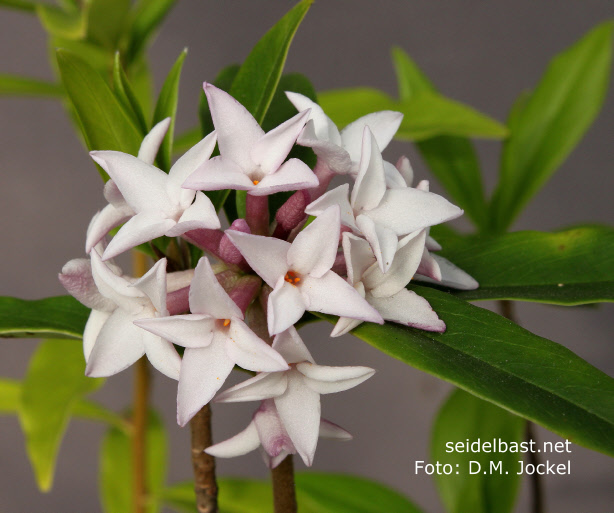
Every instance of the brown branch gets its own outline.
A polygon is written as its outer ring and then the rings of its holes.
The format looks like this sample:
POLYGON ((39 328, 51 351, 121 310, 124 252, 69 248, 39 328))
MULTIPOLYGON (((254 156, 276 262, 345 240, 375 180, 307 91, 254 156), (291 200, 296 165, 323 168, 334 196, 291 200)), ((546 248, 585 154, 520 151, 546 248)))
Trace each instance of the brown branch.
POLYGON ((197 511, 200 513, 217 513, 218 509, 217 502, 217 485, 215 473, 215 458, 204 452, 206 448, 212 445, 211 420, 211 412, 210 405, 206 404, 190 421, 191 435, 191 454, 194 474, 197 511))
MULTIPOLYGON (((545 510, 545 500, 543 490, 543 485, 541 477, 536 471, 529 477, 531 484, 531 509, 532 513, 543 513, 545 510)), ((517 318, 513 302, 508 300, 500 300, 499 303, 501 315, 505 317, 516 324, 520 325, 517 318)), ((527 420, 526 424, 524 437, 526 442, 531 442, 531 440, 535 440, 534 427, 532 422, 527 420)), ((535 466, 535 469, 540 462, 538 454, 534 452, 527 452, 527 463, 535 466)))
POLYGON ((278 466, 271 471, 274 501, 274 513, 297 513, 297 505, 295 489, 293 461, 293 455, 288 455, 278 466))

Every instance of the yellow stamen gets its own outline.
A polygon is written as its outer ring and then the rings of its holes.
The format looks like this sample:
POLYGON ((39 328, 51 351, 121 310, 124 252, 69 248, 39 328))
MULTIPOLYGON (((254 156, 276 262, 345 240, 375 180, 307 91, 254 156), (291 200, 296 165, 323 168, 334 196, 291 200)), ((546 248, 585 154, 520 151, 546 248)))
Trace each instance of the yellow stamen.
POLYGON ((256 185, 257 185, 261 182, 258 180, 253 180, 253 184, 256 185))
POLYGON ((288 271, 284 278, 285 281, 294 285, 301 281, 301 279, 296 273, 292 271, 288 271))
POLYGON ((223 326, 226 327, 230 324, 231 320, 230 322, 230 319, 225 319, 223 323, 223 326))

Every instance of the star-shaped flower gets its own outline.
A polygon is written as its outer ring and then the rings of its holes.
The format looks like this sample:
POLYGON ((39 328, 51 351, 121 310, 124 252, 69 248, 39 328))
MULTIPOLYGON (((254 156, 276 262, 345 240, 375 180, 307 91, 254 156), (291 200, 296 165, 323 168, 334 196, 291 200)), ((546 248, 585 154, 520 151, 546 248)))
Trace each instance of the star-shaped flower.
MULTIPOLYGON (((426 300, 412 291, 405 288, 413 277, 421 261, 425 244, 426 230, 421 230, 402 238, 391 268, 385 274, 381 272, 368 242, 350 233, 343 233, 343 246, 349 281, 381 315, 384 319, 429 331, 442 332, 446 329, 445 323, 440 319, 426 300)), ((362 322, 347 318, 340 318, 331 334, 334 337, 343 335, 356 327, 362 322)))
MULTIPOLYGON (((127 204, 135 214, 119 231, 112 240, 103 255, 103 259, 107 260, 131 248, 164 235, 171 237, 178 236, 188 231, 203 228, 215 229, 221 226, 212 202, 201 192, 183 189, 181 184, 199 165, 208 160, 216 145, 216 136, 214 131, 183 155, 173 166, 168 174, 140 159, 124 153, 115 151, 94 151, 90 153, 93 159, 108 173, 127 204)), ((102 230, 93 227, 90 232, 98 236, 102 230)), ((103 223, 97 217, 92 224, 103 223)), ((96 244, 90 239, 88 246, 96 244)))
POLYGON ((251 114, 238 102, 228 94, 209 83, 205 83, 204 87, 218 139, 220 155, 201 165, 184 183, 184 187, 197 190, 219 190, 226 189, 247 190, 249 194, 259 196, 268 195, 278 192, 316 187, 318 182, 317 178, 308 166, 298 159, 293 158, 285 161, 297 138, 306 123, 309 112, 302 112, 265 134, 251 114))
MULTIPOLYGON (((260 447, 266 465, 272 469, 278 466, 288 455, 298 453, 296 448, 284 426, 273 399, 266 399, 261 402, 260 406, 253 415, 252 420, 246 429, 229 439, 209 447, 204 451, 212 456, 227 458, 244 455, 260 447)), ((335 439, 341 441, 348 441, 352 439, 352 435, 341 427, 325 419, 320 419, 319 438, 335 439)), ((310 464, 309 460, 304 460, 305 464, 310 464)))
POLYGON ((345 184, 330 191, 306 207, 306 213, 318 216, 332 205, 340 205, 342 223, 350 228, 358 235, 364 236, 370 244, 382 272, 387 272, 391 265, 398 246, 398 237, 450 220, 462 215, 463 211, 438 195, 409 187, 387 189, 383 161, 376 140, 369 127, 365 127, 363 137, 362 153, 358 175, 348 200, 349 185, 345 184))
MULTIPOLYGON (((279 352, 292 367, 287 372, 262 373, 221 393, 214 402, 240 402, 270 399, 272 398, 280 421, 292 444, 307 466, 312 464, 321 424, 320 409, 320 395, 344 391, 356 386, 372 376, 375 372, 372 368, 355 366, 335 367, 317 365, 294 328, 290 329, 274 337, 273 348, 279 352)), ((290 445, 282 440, 281 447, 276 448, 267 440, 265 449, 274 459, 280 455, 282 450, 290 449, 290 445)), ((269 432, 263 434, 263 438, 267 435, 284 436, 279 428, 270 428, 269 432)), ((254 439, 252 435, 251 440, 253 446, 254 439)))
MULTIPOLYGON (((85 328, 83 339, 84 354, 87 363, 86 374, 92 377, 106 377, 118 373, 131 365, 145 354, 153 365, 161 372, 174 379, 179 379, 180 358, 170 342, 137 328, 133 323, 139 319, 168 315, 166 300, 167 286, 166 259, 159 260, 141 279, 132 281, 120 275, 118 268, 112 268, 102 261, 96 249, 91 252, 91 268, 85 259, 73 260, 64 266, 60 279, 70 293, 85 304, 93 308, 85 328)), ((176 282, 174 286, 178 288, 184 285, 176 282)), ((181 281, 189 275, 183 275, 181 281)))
POLYGON ((142 319, 135 323, 142 328, 186 348, 182 359, 179 380, 177 401, 178 405, 177 421, 182 427, 211 399, 223 384, 235 364, 247 370, 271 372, 287 370, 288 366, 284 360, 276 351, 255 335, 243 321, 244 316, 241 310, 231 299, 219 283, 207 258, 201 258, 196 268, 190 289, 189 301, 191 314, 146 319, 142 319))
POLYGON ((342 278, 331 270, 337 254, 340 229, 340 215, 338 206, 332 206, 321 213, 319 217, 299 234, 291 244, 279 239, 248 234, 230 230, 225 231, 229 238, 241 252, 251 267, 273 290, 268 298, 267 316, 269 333, 273 335, 286 330, 299 320, 306 310, 345 316, 378 323, 384 323, 380 315, 342 278))

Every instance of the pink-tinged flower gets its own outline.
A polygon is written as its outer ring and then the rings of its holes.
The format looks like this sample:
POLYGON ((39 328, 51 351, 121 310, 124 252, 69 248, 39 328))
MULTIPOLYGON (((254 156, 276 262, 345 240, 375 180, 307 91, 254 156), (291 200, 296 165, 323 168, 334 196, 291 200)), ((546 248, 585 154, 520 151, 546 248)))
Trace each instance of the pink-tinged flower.
MULTIPOLYGON (((312 464, 321 427, 320 406, 320 395, 344 391, 356 386, 372 376, 375 372, 372 368, 353 366, 341 367, 317 366, 294 327, 274 337, 273 347, 284 357, 291 367, 287 372, 262 373, 221 393, 213 402, 239 402, 272 399, 280 422, 276 425, 270 408, 267 408, 269 425, 260 426, 264 433, 258 437, 266 451, 273 459, 271 463, 278 463, 277 459, 283 451, 295 449, 308 467, 312 464)), ((244 436, 240 450, 247 452, 252 449, 246 449, 244 436)), ((252 433, 250 440, 252 448, 255 440, 252 433)), ((258 423, 253 426, 258 430, 258 423)))
POLYGON ((223 384, 235 364, 245 369, 260 372, 274 372, 288 369, 288 365, 278 353, 253 333, 243 321, 243 313, 219 284, 207 258, 201 258, 196 268, 189 295, 191 314, 145 319, 141 319, 136 324, 140 327, 185 348, 180 370, 177 401, 178 405, 177 421, 182 427, 211 399, 223 384))
MULTIPOLYGON (((416 293, 405 288, 414 275, 421 261, 425 244, 426 230, 413 233, 401 239, 391 267, 387 273, 382 273, 378 265, 368 242, 350 233, 343 233, 343 246, 349 281, 381 315, 384 319, 429 331, 442 332, 446 329, 445 323, 440 320, 427 301, 416 293)), ((334 337, 345 334, 359 325, 360 321, 348 318, 340 318, 331 334, 334 337)))
MULTIPOLYGON (((227 458, 244 455, 260 447, 262 448, 261 452, 266 465, 271 469, 277 467, 288 455, 297 453, 297 449, 288 434, 279 415, 273 399, 266 399, 261 402, 260 406, 253 415, 252 420, 246 429, 229 439, 209 447, 204 451, 212 456, 227 458)), ((325 419, 320 419, 319 438, 335 439, 341 441, 348 441, 352 439, 352 435, 341 427, 325 419)), ((310 463, 304 460, 307 465, 310 463)))
MULTIPOLYGON (((320 106, 305 96, 294 92, 285 92, 288 98, 299 111, 310 109, 309 121, 298 139, 298 144, 312 148, 316 154, 328 167, 334 174, 357 174, 360 160, 364 128, 369 127, 379 147, 383 151, 390 142, 401 124, 403 114, 392 111, 381 111, 363 116, 347 126, 340 133, 337 127, 325 113, 320 106)), ((395 183, 406 169, 404 166, 400 171, 390 164, 391 183, 395 183)))
MULTIPOLYGON (((220 223, 212 203, 203 193, 182 189, 182 183, 199 165, 208 160, 216 145, 216 136, 214 131, 183 155, 173 166, 168 174, 140 159, 127 154, 115 151, 94 151, 89 154, 109 175, 123 198, 134 214, 114 237, 103 254, 103 259, 106 260, 140 244, 164 235, 171 237, 179 236, 187 231, 205 228, 212 229, 220 227, 220 223)), ((105 234, 109 224, 101 212, 93 221, 89 231, 91 236, 87 243, 89 249, 105 234)))
POLYGON ((319 216, 326 209, 333 205, 339 205, 341 212, 341 221, 357 235, 364 236, 370 244, 382 272, 387 272, 392 264, 398 245, 398 237, 450 220, 462 215, 463 211, 438 195, 409 187, 388 189, 386 183, 384 165, 376 140, 369 128, 365 126, 359 172, 349 196, 349 185, 345 184, 330 191, 306 207, 307 214, 319 216))
MULTIPOLYGON (((138 319, 168 315, 166 300, 167 288, 166 259, 159 260, 142 278, 135 280, 122 276, 116 266, 110 267, 103 261, 95 248, 90 254, 91 264, 85 259, 72 260, 65 265, 59 279, 71 294, 92 310, 84 331, 83 344, 87 375, 93 377, 106 377, 118 373, 131 365, 145 354, 153 366, 172 379, 179 379, 180 358, 170 342, 137 328, 133 323, 138 319)), ((192 273, 183 273, 167 283, 176 290, 186 287, 192 273)))
POLYGON ((184 187, 196 190, 218 190, 227 189, 246 190, 252 195, 262 196, 278 192, 316 187, 319 181, 309 167, 301 161, 293 158, 285 161, 297 138, 306 123, 309 112, 302 112, 265 134, 251 114, 238 102, 228 94, 209 83, 205 83, 204 88, 217 134, 220 155, 201 165, 184 183, 184 187))
POLYGON ((306 310, 345 316, 378 323, 384 323, 380 315, 342 278, 331 270, 336 258, 340 231, 340 215, 338 206, 332 206, 321 214, 315 221, 297 235, 292 243, 275 238, 252 235, 235 231, 227 230, 226 234, 243 255, 251 267, 273 290, 268 298, 267 316, 269 333, 273 335, 286 330, 299 320, 306 310))

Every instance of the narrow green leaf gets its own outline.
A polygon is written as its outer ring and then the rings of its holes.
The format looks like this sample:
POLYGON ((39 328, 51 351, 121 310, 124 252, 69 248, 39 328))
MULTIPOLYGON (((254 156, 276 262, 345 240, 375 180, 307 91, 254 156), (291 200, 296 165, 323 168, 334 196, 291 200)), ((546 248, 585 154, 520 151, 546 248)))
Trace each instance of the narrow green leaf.
POLYGON ((38 4, 37 2, 31 2, 24 0, 0 0, 0 7, 23 11, 26 12, 35 12, 38 4))
MULTIPOLYGON (((447 331, 441 335, 390 323, 382 326, 368 323, 363 324, 351 333, 384 352, 410 365, 448 381, 473 394, 543 426, 575 443, 614 456, 614 380, 562 346, 531 333, 497 314, 470 304, 449 294, 425 287, 411 286, 412 290, 424 297, 447 326, 447 331)), ((335 323, 337 318, 316 314, 335 323)))
MULTIPOLYGON (((100 461, 100 493, 104 513, 132 513, 132 494, 133 472, 131 445, 131 437, 123 430, 113 427, 106 433, 102 443, 100 461)), ((146 481, 149 498, 146 508, 147 513, 158 513, 161 507, 160 498, 166 477, 167 461, 167 440, 164 426, 159 416, 154 411, 150 411, 146 435, 146 481)))
POLYGON ((55 464, 60 444, 74 405, 80 398, 101 386, 104 380, 85 377, 85 363, 81 344, 73 340, 47 340, 40 344, 32 358, 22 386, 20 418, 26 441, 26 448, 33 467, 38 485, 42 491, 48 491, 52 486, 55 464))
POLYGON ((37 79, 25 77, 4 74, 0 74, 0 95, 12 95, 40 97, 59 98, 63 96, 64 92, 61 85, 37 79))
MULTIPOLYGON (((117 99, 109 87, 97 72, 78 56, 63 50, 57 50, 57 58, 63 84, 78 116, 89 150, 115 150, 136 155, 144 135, 133 122, 132 118, 117 99)), ((102 178, 107 179, 106 174, 101 171, 102 178)))
POLYGON ((89 0, 87 30, 87 39, 112 51, 117 50, 120 38, 123 34, 127 24, 127 20, 131 2, 130 0, 89 0))
POLYGON ((127 54, 128 62, 135 60, 146 47, 158 27, 175 4, 177 0, 137 0, 131 14, 131 18, 130 39, 127 54))
POLYGON ((259 123, 263 122, 281 76, 291 42, 300 24, 314 0, 302 0, 271 28, 255 46, 242 65, 230 89, 230 94, 242 104, 254 117, 259 123))
POLYGON ((116 52, 115 55, 113 71, 113 84, 115 95, 122 104, 124 108, 131 116, 135 125, 139 128, 142 133, 148 133, 148 127, 141 105, 132 88, 122 66, 119 52, 116 52))
POLYGON ((0 415, 5 414, 17 414, 19 410, 21 391, 21 385, 19 381, 0 378, 0 415))
POLYGON ((356 119, 372 112, 383 110, 393 110, 405 114, 395 138, 403 140, 422 140, 441 135, 449 135, 490 138, 501 138, 507 136, 507 130, 503 125, 470 107, 433 92, 422 92, 406 101, 397 101, 381 91, 369 88, 361 87, 329 91, 317 93, 321 106, 329 117, 341 128, 346 126, 356 119))
MULTIPOLYGON (((479 228, 486 228, 488 224, 488 210, 484 194, 482 179, 478 159, 472 143, 466 138, 450 136, 438 136, 416 142, 416 145, 427 165, 452 198, 467 214, 479 228)), ((401 48, 393 48, 392 55, 398 83, 400 101, 409 101, 423 93, 431 93, 436 92, 435 87, 414 62, 401 48)))
MULTIPOLYGON (((297 500, 301 513, 421 513, 419 509, 405 497, 382 484, 357 476, 328 473, 305 472, 296 474, 297 500)), ((219 486, 219 508, 225 513, 273 513, 272 491, 270 483, 265 481, 235 478, 221 478, 219 486)), ((193 483, 189 482, 171 486, 164 491, 164 500, 170 506, 181 512, 195 513, 195 497, 193 483)))
POLYGON ((520 483, 517 460, 523 455, 513 452, 498 452, 497 448, 490 452, 462 452, 455 450, 454 444, 479 441, 490 443, 495 439, 503 441, 507 444, 522 442, 525 423, 521 418, 461 390, 455 390, 446 401, 438 413, 433 426, 430 451, 431 461, 451 465, 452 473, 448 475, 435 474, 435 479, 440 495, 448 513, 510 513, 513 508, 520 483), (478 462, 483 472, 478 472, 471 475, 469 471, 476 471, 477 465, 469 462, 478 462))
POLYGON ((87 12, 89 3, 84 5, 83 9, 75 9, 65 10, 55 6, 40 3, 36 5, 36 11, 40 21, 43 26, 51 35, 74 40, 82 39, 85 35, 87 30, 87 12))
POLYGON ((507 229, 525 206, 547 181, 579 142, 596 117, 603 104, 609 83, 612 55, 612 31, 614 26, 613 22, 606 22, 592 30, 576 43, 553 59, 533 93, 524 101, 521 109, 517 108, 509 121, 511 135, 504 145, 501 161, 500 180, 492 200, 491 211, 493 231, 503 232, 507 229))
POLYGON ((7 338, 70 338, 81 339, 90 310, 84 306, 71 296, 60 296, 47 298, 39 300, 24 300, 5 296, 0 298, 0 336, 7 338))
POLYGON ((173 144, 174 130, 178 99, 179 82, 182 68, 187 54, 187 49, 184 49, 171 69, 164 83, 158 98, 154 113, 153 124, 154 125, 168 117, 172 119, 168 130, 158 152, 158 159, 161 169, 168 172, 170 168, 173 144))
POLYGON ((435 237, 443 246, 442 254, 471 275, 480 283, 480 287, 472 291, 455 291, 456 295, 467 300, 509 299, 566 305, 578 305, 590 303, 614 301, 614 228, 602 226, 585 226, 552 233, 526 231, 497 235, 460 236, 449 232, 435 237))

